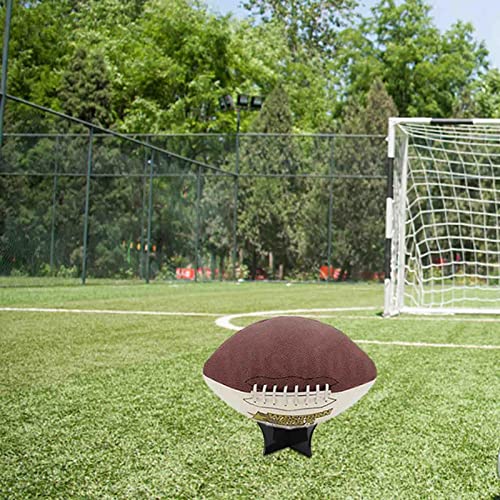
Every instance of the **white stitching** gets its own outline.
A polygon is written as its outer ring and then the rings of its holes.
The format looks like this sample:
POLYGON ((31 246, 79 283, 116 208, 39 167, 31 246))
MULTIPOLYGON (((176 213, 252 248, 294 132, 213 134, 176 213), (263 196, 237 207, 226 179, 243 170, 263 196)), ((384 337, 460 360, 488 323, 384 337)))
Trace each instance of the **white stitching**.
MULTIPOLYGON (((299 398, 304 398, 304 403, 306 406, 310 404, 312 400, 312 395, 314 395, 314 404, 318 404, 318 398, 322 397, 324 403, 327 403, 331 393, 329 384, 325 384, 324 390, 321 390, 321 386, 317 384, 312 392, 310 385, 306 385, 305 391, 299 391, 299 385, 295 385, 293 390, 293 401, 295 406, 299 406, 299 398)), ((277 403, 277 397, 283 398, 284 402, 284 406, 288 406, 288 398, 292 394, 288 392, 288 386, 284 386, 283 391, 278 391, 278 385, 273 385, 272 391, 267 391, 268 385, 263 385, 261 392, 258 389, 258 385, 254 384, 251 392, 251 396, 255 405, 262 395, 262 402, 265 406, 268 397, 272 397, 272 403, 275 407, 277 403)))

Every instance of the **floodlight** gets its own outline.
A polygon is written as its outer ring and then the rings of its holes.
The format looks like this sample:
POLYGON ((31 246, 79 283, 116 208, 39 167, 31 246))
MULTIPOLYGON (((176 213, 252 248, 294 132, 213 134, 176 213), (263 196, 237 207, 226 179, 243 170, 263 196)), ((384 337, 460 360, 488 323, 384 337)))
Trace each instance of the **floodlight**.
POLYGON ((249 96, 244 94, 237 96, 237 103, 238 107, 243 108, 247 108, 249 104, 249 96))
POLYGON ((251 100, 250 107, 252 110, 258 110, 262 108, 263 100, 264 99, 260 96, 252 96, 251 100))

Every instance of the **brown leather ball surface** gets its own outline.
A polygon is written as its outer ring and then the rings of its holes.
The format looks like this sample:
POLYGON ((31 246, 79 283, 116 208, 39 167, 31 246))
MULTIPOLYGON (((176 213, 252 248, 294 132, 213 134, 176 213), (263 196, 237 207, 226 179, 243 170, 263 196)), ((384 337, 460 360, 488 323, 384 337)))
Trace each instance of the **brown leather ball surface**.
POLYGON ((331 391, 340 392, 362 385, 375 379, 377 375, 375 364, 352 340, 336 328, 313 319, 287 316, 269 319, 257 322, 239 331, 224 342, 205 363, 203 371, 205 376, 236 390, 250 392, 256 383, 260 391, 265 384, 270 391, 275 385, 280 392, 286 385, 291 392, 297 385, 300 391, 305 391, 308 384, 312 391, 318 384, 323 391, 327 383, 331 391))

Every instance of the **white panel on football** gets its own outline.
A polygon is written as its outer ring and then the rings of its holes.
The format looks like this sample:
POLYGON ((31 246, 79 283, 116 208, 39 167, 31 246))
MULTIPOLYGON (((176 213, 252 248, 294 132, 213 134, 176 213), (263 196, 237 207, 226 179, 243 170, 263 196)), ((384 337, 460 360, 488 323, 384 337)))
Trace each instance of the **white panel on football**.
POLYGON ((277 427, 288 428, 305 427, 324 422, 340 414, 354 404, 365 395, 374 383, 375 379, 367 383, 342 392, 323 391, 297 392, 291 390, 285 395, 277 392, 273 395, 273 390, 264 393, 243 392, 229 387, 204 376, 204 380, 213 392, 235 410, 248 417, 277 427))

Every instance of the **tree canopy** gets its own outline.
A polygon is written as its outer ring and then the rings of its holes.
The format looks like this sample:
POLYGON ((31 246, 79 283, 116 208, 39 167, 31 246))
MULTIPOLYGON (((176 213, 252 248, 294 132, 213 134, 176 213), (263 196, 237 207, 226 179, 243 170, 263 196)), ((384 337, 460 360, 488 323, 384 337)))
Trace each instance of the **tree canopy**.
MULTIPOLYGON (((236 117, 219 112, 218 101, 220 95, 242 93, 268 95, 278 83, 287 90, 296 131, 314 132, 339 129, 347 100, 364 99, 374 79, 381 79, 402 116, 428 115, 446 117, 457 113, 463 101, 469 102, 468 107, 496 117, 494 73, 489 72, 488 49, 477 37, 471 24, 458 22, 445 32, 440 32, 434 23, 430 6, 425 0, 380 0, 365 17, 360 17, 355 0, 304 0, 285 3, 272 0, 248 0, 242 3, 248 10, 248 20, 212 13, 201 0, 46 0, 38 2, 16 2, 14 9, 8 89, 10 93, 61 110, 67 109, 66 95, 72 79, 93 79, 92 71, 106 79, 106 124, 127 132, 232 131, 236 117)), ((82 92, 69 100, 76 108, 88 108, 93 94, 82 92)), ((250 128, 252 119, 244 117, 242 131, 250 128)))

